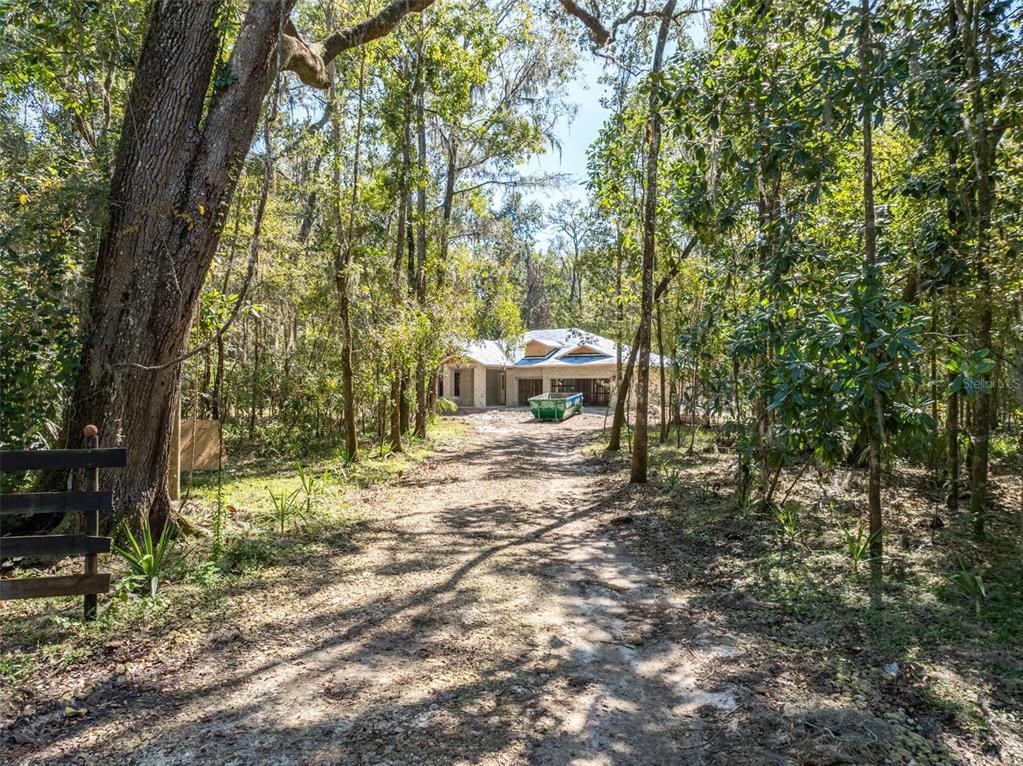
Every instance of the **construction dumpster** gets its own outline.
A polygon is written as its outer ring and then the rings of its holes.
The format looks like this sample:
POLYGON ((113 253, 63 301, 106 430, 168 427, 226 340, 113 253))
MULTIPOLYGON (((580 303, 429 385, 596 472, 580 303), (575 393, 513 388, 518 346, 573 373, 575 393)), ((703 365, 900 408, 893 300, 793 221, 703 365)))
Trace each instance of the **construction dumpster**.
POLYGON ((542 421, 555 420, 559 421, 578 413, 582 412, 583 400, 583 393, 545 393, 528 399, 530 410, 536 419, 542 421))

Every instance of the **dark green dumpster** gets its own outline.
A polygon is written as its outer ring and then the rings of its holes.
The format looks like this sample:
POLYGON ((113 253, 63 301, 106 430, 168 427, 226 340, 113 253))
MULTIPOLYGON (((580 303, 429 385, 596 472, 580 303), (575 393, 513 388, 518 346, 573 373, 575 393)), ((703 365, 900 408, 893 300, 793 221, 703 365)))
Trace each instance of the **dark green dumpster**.
POLYGON ((559 421, 578 413, 582 412, 583 402, 583 393, 555 393, 551 392, 532 397, 528 399, 529 406, 532 413, 537 420, 544 421, 555 420, 559 421))

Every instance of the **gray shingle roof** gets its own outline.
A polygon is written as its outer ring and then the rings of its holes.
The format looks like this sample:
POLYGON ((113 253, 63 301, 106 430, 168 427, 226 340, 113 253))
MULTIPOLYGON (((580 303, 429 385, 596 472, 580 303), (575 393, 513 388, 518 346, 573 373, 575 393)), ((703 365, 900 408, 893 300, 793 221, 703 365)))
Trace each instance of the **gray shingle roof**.
MULTIPOLYGON (((616 359, 616 343, 608 338, 576 328, 527 330, 519 344, 510 349, 510 354, 505 353, 506 344, 491 340, 466 341, 460 344, 461 355, 486 366, 555 366, 566 366, 575 367, 612 362, 616 359), (525 345, 532 339, 554 347, 552 351, 543 357, 524 357, 525 345), (598 353, 570 355, 580 346, 586 346, 598 353)), ((660 356, 651 353, 651 366, 658 367, 661 363, 660 356)), ((623 344, 622 350, 623 358, 627 357, 631 347, 623 344)))

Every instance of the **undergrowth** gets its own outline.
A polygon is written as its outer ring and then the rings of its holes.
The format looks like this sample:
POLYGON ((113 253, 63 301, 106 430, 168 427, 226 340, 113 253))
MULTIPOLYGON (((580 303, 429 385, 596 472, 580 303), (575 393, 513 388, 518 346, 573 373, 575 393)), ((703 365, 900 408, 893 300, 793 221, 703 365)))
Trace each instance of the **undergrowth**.
MULTIPOLYGON (((321 452, 296 461, 290 456, 241 456, 224 469, 222 483, 225 518, 217 519, 218 481, 217 472, 196 472, 176 521, 178 540, 166 562, 156 595, 138 587, 138 577, 130 562, 115 554, 100 556, 99 571, 113 573, 111 593, 101 597, 96 621, 83 621, 80 596, 3 603, 0 624, 0 699, 15 709, 26 695, 29 684, 100 656, 113 644, 144 644, 172 641, 175 634, 203 632, 229 621, 238 606, 233 597, 257 586, 281 568, 298 563, 314 565, 317 557, 338 555, 354 549, 357 533, 372 521, 371 509, 359 507, 355 490, 394 479, 428 455, 437 444, 453 440, 465 427, 458 419, 442 418, 433 426, 429 440, 411 439, 402 454, 379 450, 368 444, 362 461, 355 464, 321 452), (289 524, 282 535, 278 517, 274 515, 271 496, 294 495, 301 512, 301 524, 289 524)), ((72 558, 47 567, 17 567, 4 576, 29 576, 79 572, 81 558, 72 558)))
MULTIPOLYGON (((857 468, 805 473, 782 505, 738 507, 734 492, 735 453, 714 447, 711 434, 698 431, 694 458, 671 443, 651 449, 650 465, 670 467, 651 473, 651 481, 632 494, 641 514, 639 555, 657 556, 670 585, 715 608, 722 620, 721 629, 743 635, 767 655, 782 657, 806 695, 828 690, 834 702, 888 719, 898 733, 886 752, 894 763, 959 763, 952 741, 961 738, 973 752, 998 754, 1000 743, 1023 727, 1023 599, 1018 598, 1023 577, 1016 499, 1018 484, 1012 473, 993 477, 988 539, 982 549, 972 541, 966 506, 954 515, 944 510, 941 490, 923 470, 899 465, 887 479, 884 497, 885 590, 882 610, 870 609, 868 590, 869 541, 866 531, 865 475, 857 468), (893 682, 882 669, 897 668, 893 682), (940 733, 947 744, 934 745, 940 733)), ((605 455, 610 469, 627 481, 628 449, 605 455)), ((785 487, 796 478, 797 468, 782 483, 785 487)))

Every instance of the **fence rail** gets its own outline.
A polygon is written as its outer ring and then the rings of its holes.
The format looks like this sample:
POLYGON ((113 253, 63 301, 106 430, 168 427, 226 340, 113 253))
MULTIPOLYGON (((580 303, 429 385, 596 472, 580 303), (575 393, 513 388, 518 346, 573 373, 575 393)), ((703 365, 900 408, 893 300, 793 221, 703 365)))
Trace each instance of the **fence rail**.
POLYGON ((0 451, 0 472, 14 472, 34 470, 64 470, 126 467, 126 451, 122 448, 38 450, 20 451, 0 451))
POLYGON ((34 514, 55 512, 62 513, 73 512, 112 511, 112 493, 100 491, 70 491, 64 492, 23 493, 0 495, 0 515, 34 514))
POLYGON ((0 579, 0 600, 7 600, 75 595, 84 596, 84 613, 86 618, 95 618, 98 594, 110 592, 110 574, 98 572, 98 554, 110 552, 111 540, 98 534, 100 512, 111 512, 113 505, 112 492, 99 490, 100 468, 115 468, 127 466, 126 450, 122 448, 99 448, 97 427, 90 425, 83 430, 89 448, 75 449, 24 451, 0 451, 0 472, 19 472, 39 470, 89 470, 90 491, 8 493, 0 495, 0 516, 48 513, 80 513, 82 534, 0 537, 0 558, 28 557, 33 558, 58 559, 81 555, 84 559, 84 574, 76 575, 0 579))

